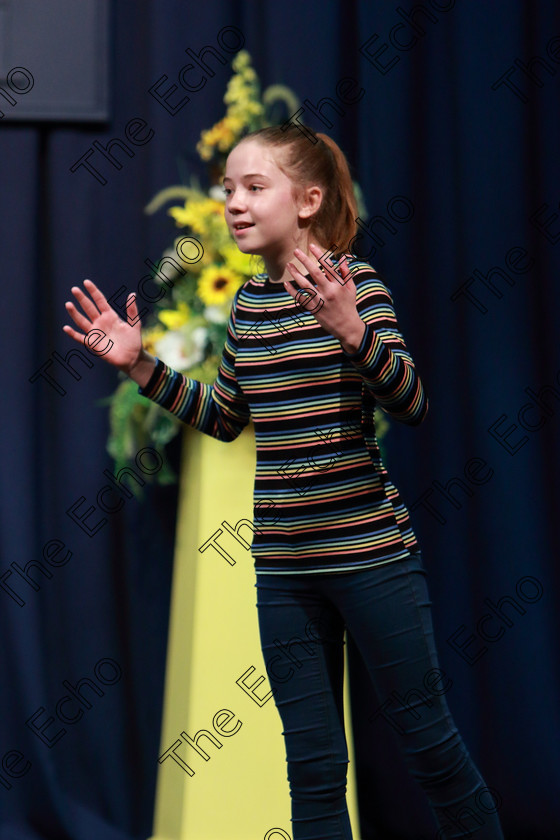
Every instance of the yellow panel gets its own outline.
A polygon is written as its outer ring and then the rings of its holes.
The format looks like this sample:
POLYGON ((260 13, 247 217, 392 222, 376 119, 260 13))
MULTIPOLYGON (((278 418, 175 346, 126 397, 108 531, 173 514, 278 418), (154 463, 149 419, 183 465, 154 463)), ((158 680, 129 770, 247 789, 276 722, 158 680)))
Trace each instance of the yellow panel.
MULTIPOLYGON (((252 495, 255 467, 255 444, 252 424, 235 441, 226 444, 186 427, 184 435, 178 529, 173 580, 164 709, 160 757, 167 752, 169 756, 159 764, 153 840, 291 840, 290 801, 281 722, 271 695, 259 641, 254 566, 250 552, 226 531, 223 521, 234 527, 242 518, 252 522, 252 495), (217 541, 230 559, 211 546, 203 553, 198 550, 220 530, 217 541), (202 730, 209 731, 197 744, 207 758, 185 740, 202 730)), ((350 754, 348 801, 354 837, 359 838, 353 767, 353 755, 346 679, 345 684, 346 723, 350 754)), ((246 525, 238 535, 250 544, 253 531, 246 525)))

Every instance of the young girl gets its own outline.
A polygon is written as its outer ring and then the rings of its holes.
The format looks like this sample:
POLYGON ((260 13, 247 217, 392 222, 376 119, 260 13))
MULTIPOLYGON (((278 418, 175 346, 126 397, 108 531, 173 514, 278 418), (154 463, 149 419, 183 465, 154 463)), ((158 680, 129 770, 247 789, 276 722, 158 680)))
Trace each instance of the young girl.
POLYGON ((417 426, 427 414, 427 398, 400 332, 389 292, 374 268, 353 256, 357 211, 347 159, 328 136, 297 125, 262 129, 245 136, 228 156, 224 181, 226 222, 241 251, 260 256, 267 270, 245 282, 234 296, 220 368, 212 387, 179 374, 143 350, 135 295, 128 295, 127 310, 132 326, 120 319, 91 280, 71 289, 82 311, 68 301, 66 308, 79 330, 64 326, 65 332, 81 344, 90 329, 101 329, 113 343, 104 358, 134 379, 143 394, 198 430, 225 442, 235 439, 252 418, 257 446, 252 554, 255 562, 258 617, 262 650, 285 737, 294 840, 352 840, 345 797, 348 758, 343 715, 344 630, 348 629, 363 657, 381 705, 371 717, 373 727, 381 716, 394 729, 409 770, 425 790, 439 827, 437 838, 476 837, 480 840, 503 838, 494 801, 469 755, 449 713, 445 698, 448 681, 438 670, 424 566, 407 511, 382 462, 372 417, 376 403, 398 421, 417 426))

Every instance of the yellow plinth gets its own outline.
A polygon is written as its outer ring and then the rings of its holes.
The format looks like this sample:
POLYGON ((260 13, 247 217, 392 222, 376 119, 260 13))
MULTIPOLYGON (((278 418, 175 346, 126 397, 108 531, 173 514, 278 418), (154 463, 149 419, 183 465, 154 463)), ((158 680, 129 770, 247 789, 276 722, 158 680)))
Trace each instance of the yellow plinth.
MULTIPOLYGON (((184 436, 178 530, 173 579, 164 707, 153 840, 292 840, 289 791, 281 722, 272 697, 259 642, 254 566, 251 554, 221 523, 234 527, 242 518, 252 522, 252 494, 255 466, 255 444, 252 424, 235 441, 226 444, 186 427, 184 436), (198 550, 214 538, 226 556, 211 545, 203 552, 198 550), (208 733, 196 738, 201 729, 208 733)), ((350 753, 348 800, 354 838, 359 839, 348 694, 345 680, 345 714, 350 753)), ((238 536, 250 544, 252 531, 244 525, 238 536)))

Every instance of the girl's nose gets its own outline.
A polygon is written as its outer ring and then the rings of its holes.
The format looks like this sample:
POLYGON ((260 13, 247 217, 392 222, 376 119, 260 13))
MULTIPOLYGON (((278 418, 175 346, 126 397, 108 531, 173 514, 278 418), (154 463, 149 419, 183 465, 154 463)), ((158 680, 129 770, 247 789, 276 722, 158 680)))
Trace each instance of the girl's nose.
POLYGON ((246 200, 243 196, 241 192, 238 190, 229 197, 228 206, 230 211, 243 211, 246 207, 246 200))

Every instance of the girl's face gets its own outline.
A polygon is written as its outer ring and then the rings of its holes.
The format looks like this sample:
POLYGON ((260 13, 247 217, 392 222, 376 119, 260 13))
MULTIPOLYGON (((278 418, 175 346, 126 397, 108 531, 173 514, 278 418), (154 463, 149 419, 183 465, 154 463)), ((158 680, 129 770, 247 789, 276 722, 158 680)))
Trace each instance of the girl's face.
POLYGON ((241 252, 276 258, 283 256, 290 260, 304 233, 301 222, 317 210, 317 195, 320 191, 319 187, 310 188, 315 197, 311 202, 305 198, 296 202, 293 193, 294 183, 279 169, 274 160, 273 151, 256 140, 246 140, 237 145, 228 156, 224 181, 226 193, 225 220, 241 252))

